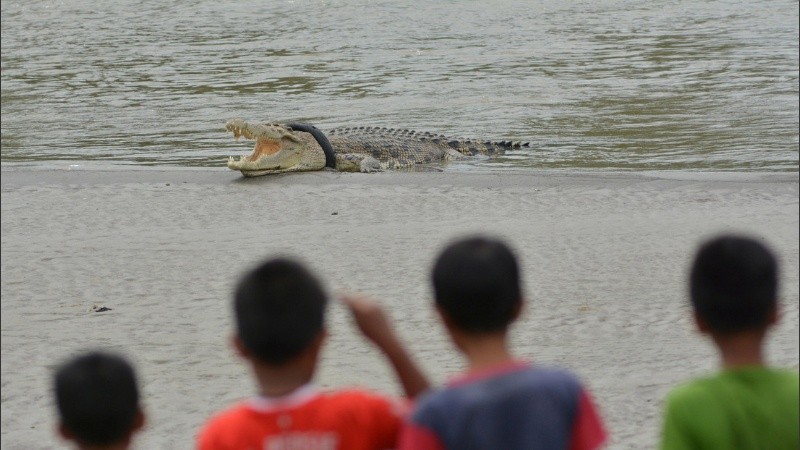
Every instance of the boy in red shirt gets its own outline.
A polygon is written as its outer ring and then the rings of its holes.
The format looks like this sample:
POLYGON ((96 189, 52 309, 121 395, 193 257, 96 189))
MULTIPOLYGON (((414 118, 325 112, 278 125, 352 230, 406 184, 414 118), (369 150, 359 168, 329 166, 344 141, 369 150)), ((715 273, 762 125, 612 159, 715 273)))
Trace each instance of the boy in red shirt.
MULTIPOLYGON (((236 289, 234 301, 236 329, 234 344, 240 355, 249 362, 259 388, 259 394, 216 415, 201 430, 196 446, 200 450, 266 449, 371 450, 394 448, 408 403, 359 390, 344 390, 336 392, 321 392, 311 383, 326 334, 324 320, 327 297, 317 279, 299 263, 285 258, 276 258, 265 262, 244 276, 236 289)), ((375 344, 389 359, 399 378, 408 397, 412 398, 428 388, 428 381, 413 362, 388 323, 386 316, 378 306, 367 299, 350 297, 344 299, 363 334, 375 344)))

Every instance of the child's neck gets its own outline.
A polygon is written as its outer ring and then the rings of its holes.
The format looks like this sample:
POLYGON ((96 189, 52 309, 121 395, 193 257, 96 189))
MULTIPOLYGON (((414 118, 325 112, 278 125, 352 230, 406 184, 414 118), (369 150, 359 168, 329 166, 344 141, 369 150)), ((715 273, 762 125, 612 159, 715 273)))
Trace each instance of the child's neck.
POLYGON ((469 371, 478 371, 490 368, 494 366, 516 360, 509 350, 505 333, 487 335, 483 334, 477 335, 462 334, 459 338, 458 344, 468 361, 469 367, 469 371))
POLYGON ((723 368, 730 369, 747 366, 761 366, 765 365, 765 361, 763 350, 764 331, 749 331, 732 334, 716 335, 712 335, 712 337, 718 347, 723 368))
POLYGON ((261 395, 268 397, 281 397, 287 395, 310 382, 312 377, 308 371, 291 365, 276 367, 271 367, 266 365, 256 364, 254 368, 261 395))
POLYGON ((126 450, 130 448, 130 439, 125 439, 124 441, 116 444, 104 445, 97 445, 99 446, 81 444, 78 447, 79 450, 126 450))

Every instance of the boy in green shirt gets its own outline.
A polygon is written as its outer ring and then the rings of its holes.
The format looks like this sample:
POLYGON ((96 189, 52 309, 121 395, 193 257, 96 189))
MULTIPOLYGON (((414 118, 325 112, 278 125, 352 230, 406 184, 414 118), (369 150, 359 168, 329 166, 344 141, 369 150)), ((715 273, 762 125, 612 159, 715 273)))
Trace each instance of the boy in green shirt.
POLYGON ((777 289, 777 263, 772 253, 756 240, 738 236, 721 236, 702 245, 695 258, 690 275, 690 298, 698 331, 712 339, 720 354, 722 367, 719 373, 687 383, 672 390, 667 397, 661 445, 662 450, 702 449, 797 450, 800 446, 800 397, 798 389, 800 379, 797 372, 766 366, 762 346, 767 332, 778 320, 777 289))

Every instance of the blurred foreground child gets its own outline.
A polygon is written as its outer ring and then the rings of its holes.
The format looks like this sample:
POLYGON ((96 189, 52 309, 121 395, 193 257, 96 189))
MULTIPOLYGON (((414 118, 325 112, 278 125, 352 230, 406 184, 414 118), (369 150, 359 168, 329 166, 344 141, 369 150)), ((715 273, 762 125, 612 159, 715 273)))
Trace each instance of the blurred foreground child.
POLYGON ((721 368, 717 374, 689 382, 674 389, 667 397, 661 447, 666 450, 692 449, 793 450, 800 448, 800 414, 799 378, 797 372, 767 366, 764 355, 764 342, 768 331, 778 321, 778 272, 776 260, 772 253, 756 240, 737 236, 721 236, 700 246, 691 269, 689 287, 695 323, 700 333, 709 336, 718 350, 721 368))
MULTIPOLYGON (((355 389, 327 392, 317 389, 312 382, 326 335, 324 322, 327 296, 317 279, 300 264, 290 259, 276 258, 265 262, 244 276, 236 289, 234 303, 236 330, 234 346, 250 367, 258 387, 257 395, 218 414, 209 421, 200 432, 197 446, 201 450, 268 449, 373 450, 394 448, 409 403, 355 389)), ((408 397, 412 398, 428 387, 428 382, 412 361, 389 325, 386 317, 376 304, 361 298, 347 298, 346 302, 363 333, 388 357, 400 380, 408 397)))
POLYGON ((450 382, 447 387, 421 397, 409 424, 401 437, 400 448, 404 450, 448 449, 453 450, 594 449, 601 445, 606 437, 601 421, 586 390, 575 376, 564 370, 536 366, 517 358, 510 352, 507 337, 509 327, 520 315, 523 304, 520 276, 516 257, 503 242, 491 238, 476 236, 457 241, 446 248, 436 261, 432 275, 436 309, 452 342, 468 361, 468 372, 450 382))
POLYGON ((58 429, 61 436, 73 442, 81 450, 120 450, 129 449, 133 435, 144 426, 144 415, 139 404, 139 394, 134 370, 121 356, 100 352, 91 352, 67 361, 58 368, 55 375, 55 394, 59 417, 58 429))

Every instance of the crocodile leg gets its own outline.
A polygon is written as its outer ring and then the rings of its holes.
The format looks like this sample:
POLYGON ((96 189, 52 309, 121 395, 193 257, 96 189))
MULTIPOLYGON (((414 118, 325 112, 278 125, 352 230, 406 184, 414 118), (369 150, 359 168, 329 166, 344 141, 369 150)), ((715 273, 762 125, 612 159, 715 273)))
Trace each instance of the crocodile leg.
POLYGON ((340 171, 361 172, 365 173, 378 172, 383 170, 379 161, 371 155, 347 153, 336 154, 336 169, 340 171))

